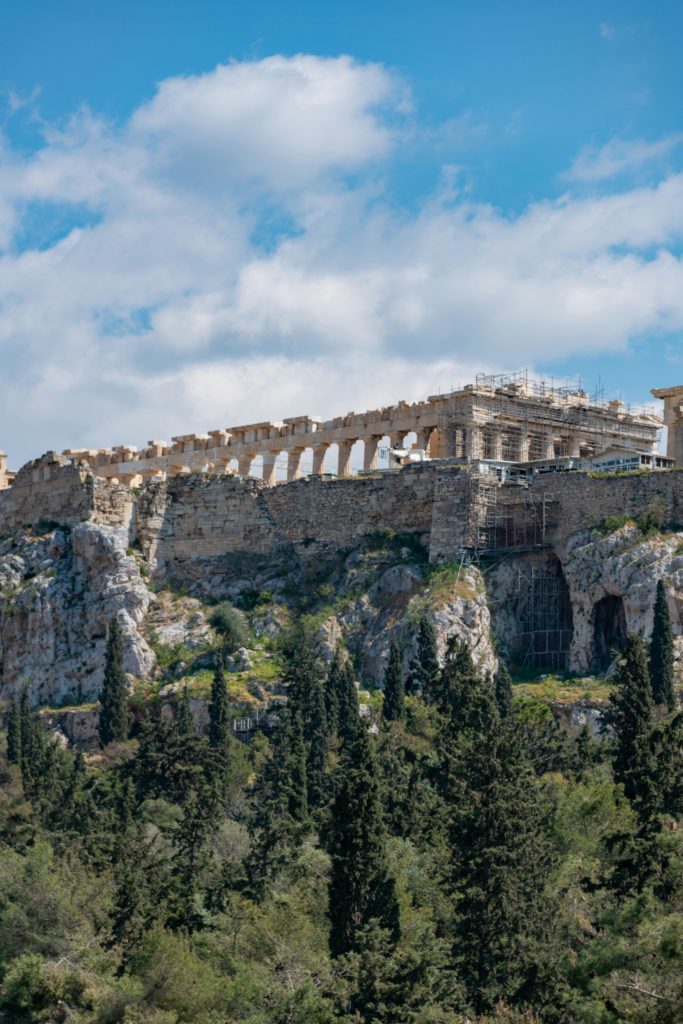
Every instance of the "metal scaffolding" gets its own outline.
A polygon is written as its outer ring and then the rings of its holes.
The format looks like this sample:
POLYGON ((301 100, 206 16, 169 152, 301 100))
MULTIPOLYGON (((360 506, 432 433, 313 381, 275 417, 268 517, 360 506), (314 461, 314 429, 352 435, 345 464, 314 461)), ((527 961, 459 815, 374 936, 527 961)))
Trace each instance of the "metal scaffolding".
POLYGON ((545 564, 518 568, 513 599, 518 631, 515 644, 521 661, 521 668, 544 668, 561 672, 566 671, 573 628, 571 605, 568 588, 557 559, 548 558, 545 564))
POLYGON ((537 378, 524 371, 494 375, 478 374, 473 385, 444 396, 438 412, 438 441, 433 446, 440 456, 460 459, 520 462, 542 460, 552 451, 553 457, 572 455, 588 459, 601 450, 614 445, 651 451, 656 441, 657 426, 651 409, 626 405, 617 399, 606 401, 601 390, 590 396, 579 381, 574 384, 556 383, 553 379, 537 378))

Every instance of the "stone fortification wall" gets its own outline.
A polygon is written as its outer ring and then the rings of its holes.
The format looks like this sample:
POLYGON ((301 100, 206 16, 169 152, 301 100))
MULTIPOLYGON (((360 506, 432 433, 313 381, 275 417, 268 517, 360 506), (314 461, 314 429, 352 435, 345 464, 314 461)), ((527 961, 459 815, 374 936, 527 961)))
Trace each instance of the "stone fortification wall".
POLYGON ((60 457, 44 458, 27 464, 19 471, 12 487, 0 491, 0 534, 5 535, 19 529, 36 526, 41 523, 54 522, 63 525, 73 525, 90 517, 93 507, 93 480, 87 471, 67 463, 66 459, 60 457))
POLYGON ((220 560, 271 555, 281 545, 301 546, 311 557, 322 548, 339 548, 353 545, 363 536, 378 531, 421 531, 428 540, 433 514, 434 471, 426 467, 412 467, 394 475, 344 480, 305 479, 275 488, 265 487, 260 481, 223 476, 217 477, 195 474, 147 484, 136 499, 135 532, 143 552, 158 575, 173 575, 179 567, 202 561, 211 562, 220 572, 220 560))
MULTIPOLYGON (((138 492, 118 483, 93 478, 84 466, 66 464, 62 457, 43 458, 22 468, 12 487, 0 492, 0 535, 49 521, 69 526, 89 519, 107 526, 125 526, 138 539, 147 558, 162 574, 170 564, 243 555, 266 557, 284 545, 294 545, 314 556, 317 550, 349 547, 365 535, 378 531, 419 531, 429 545, 431 561, 456 558, 464 546, 471 546, 476 514, 486 515, 486 499, 480 497, 475 509, 472 475, 460 467, 437 462, 407 467, 397 473, 336 480, 313 478, 268 488, 259 480, 194 473, 148 483, 138 492)), ((666 473, 600 478, 570 473, 537 476, 529 489, 511 485, 496 489, 495 503, 515 525, 516 544, 526 529, 533 544, 540 539, 527 530, 545 501, 545 541, 561 552, 568 536, 617 513, 637 517, 654 508, 664 524, 683 523, 683 470, 666 473)))
POLYGON ((596 525, 609 516, 624 515, 636 518, 651 511, 666 525, 683 525, 683 471, 674 470, 669 472, 609 477, 592 477, 582 474, 549 474, 537 477, 530 488, 533 496, 547 495, 549 508, 548 539, 558 548, 562 548, 568 537, 577 531, 596 525))
POLYGON ((357 543, 363 536, 379 531, 406 532, 420 532, 428 536, 431 529, 436 474, 431 467, 416 465, 396 473, 379 476, 332 480, 311 479, 298 481, 286 486, 262 490, 262 496, 265 507, 279 539, 292 544, 312 543, 341 548, 357 543))
POLYGON ((124 485, 94 479, 86 466, 71 464, 61 456, 45 456, 27 464, 19 471, 12 487, 0 491, 0 535, 5 535, 17 530, 50 524, 69 526, 92 519, 104 525, 115 526, 128 526, 133 514, 135 494, 124 485))

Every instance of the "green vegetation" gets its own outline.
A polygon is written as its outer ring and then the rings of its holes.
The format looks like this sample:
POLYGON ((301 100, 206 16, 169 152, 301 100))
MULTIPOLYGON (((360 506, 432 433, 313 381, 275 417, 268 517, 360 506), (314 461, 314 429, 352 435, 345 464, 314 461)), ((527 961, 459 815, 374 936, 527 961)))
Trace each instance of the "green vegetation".
POLYGON ((609 701, 612 690, 611 684, 605 680, 592 677, 560 677, 552 675, 545 675, 540 677, 522 681, 514 680, 513 693, 515 697, 527 697, 536 699, 550 705, 575 704, 586 702, 597 706, 606 705, 609 701))
POLYGON ((396 642, 392 641, 390 647, 388 664, 384 675, 383 688, 384 697, 383 706, 383 717, 385 722, 396 721, 403 721, 405 717, 405 687, 400 652, 396 642))
POLYGON ((643 513, 635 518, 626 514, 616 514, 605 518, 598 528, 599 532, 606 534, 614 533, 626 526, 637 527, 641 534, 646 537, 677 530, 679 525, 671 522, 668 502, 666 496, 662 494, 654 496, 643 513))
MULTIPOLYGON (((274 655, 261 649, 253 657, 281 672, 289 697, 246 745, 235 740, 230 723, 231 685, 246 686, 253 671, 225 672, 223 642, 214 668, 196 666, 176 683, 174 719, 167 722, 156 699, 137 705, 131 740, 120 730, 103 751, 85 758, 59 748, 30 709, 28 688, 6 708, 5 733, 0 734, 0 1019, 16 1024, 69 1020, 73 1024, 617 1024, 676 1024, 683 1000, 683 716, 652 698, 651 649, 639 638, 630 637, 611 687, 593 680, 548 678, 512 684, 504 668, 495 680, 480 677, 465 643, 452 639, 442 669, 435 662, 435 639, 425 620, 416 624, 417 665, 411 666, 412 692, 406 695, 398 648, 390 651, 381 728, 360 717, 352 663, 342 651, 326 666, 310 619, 301 617, 274 655), (570 700, 601 690, 612 732, 598 742, 587 730, 568 732, 555 721, 547 704, 559 694, 570 700), (210 699, 208 736, 200 735, 191 717, 191 699, 199 689, 210 699)), ((120 656, 113 623, 107 649, 107 680, 119 680, 120 656)), ((114 686, 107 700, 121 722, 114 686)), ((378 711, 379 692, 367 699, 378 711)))
POLYGON ((114 617, 109 624, 105 660, 103 688, 100 697, 101 708, 99 717, 98 728, 100 742, 103 747, 114 741, 124 741, 128 735, 127 686, 123 665, 123 654, 121 630, 118 619, 114 617))
POLYGON ((652 693, 655 704, 665 704, 670 711, 675 710, 674 679, 673 637, 671 620, 664 583, 660 578, 658 582, 654 612, 654 619, 649 656, 649 666, 652 685, 652 693))
POLYGON ((224 663, 229 656, 240 647, 246 646, 248 639, 248 632, 245 618, 243 613, 228 602, 223 602, 214 608, 209 618, 209 623, 217 634, 220 641, 220 648, 224 663))

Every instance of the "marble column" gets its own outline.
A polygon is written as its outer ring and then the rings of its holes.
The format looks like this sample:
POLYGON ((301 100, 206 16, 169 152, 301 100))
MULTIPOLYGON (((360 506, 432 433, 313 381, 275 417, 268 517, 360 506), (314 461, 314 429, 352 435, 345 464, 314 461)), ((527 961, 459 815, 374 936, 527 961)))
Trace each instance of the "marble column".
POLYGON ((348 477, 352 475, 352 469, 351 462, 352 450, 355 440, 345 440, 338 442, 338 462, 337 475, 340 477, 348 477))
POLYGON ((404 445, 404 441, 406 434, 404 430, 399 432, 392 432, 389 434, 390 444, 391 448, 399 449, 403 449, 404 445))
POLYGON ((657 398, 664 399, 664 422, 667 428, 667 457, 674 459, 676 467, 683 467, 683 386, 674 386, 669 388, 657 389, 652 389, 651 393, 657 398))
POLYGON ((542 445, 542 458, 545 459, 550 460, 555 458, 555 443, 553 435, 544 435, 542 445))
POLYGON ((429 446, 430 438, 434 428, 428 427, 426 428, 420 428, 416 430, 416 440, 412 448, 423 450, 427 453, 429 446))
POLYGON ((569 437, 568 455, 573 458, 580 458, 581 442, 581 435, 577 432, 572 432, 569 437))
POLYGON ((491 457, 493 461, 503 461, 503 436, 501 430, 497 430, 492 433, 492 452, 491 457))
POLYGON ((522 431, 519 438, 518 451, 516 461, 525 462, 529 460, 529 450, 530 442, 529 433, 522 431))
POLYGON ((313 456, 312 475, 320 475, 323 471, 323 467, 325 456, 330 446, 329 443, 323 443, 312 446, 313 456))
POLYGON ((467 431, 465 442, 465 458, 474 460, 482 458, 483 441, 482 430, 480 426, 473 425, 467 431))
POLYGON ((272 451, 267 451, 262 454, 263 462, 263 482, 269 486, 274 486, 276 482, 276 461, 280 453, 272 451))
POLYGON ((247 477, 249 476, 254 456, 252 455, 243 454, 238 457, 238 474, 243 477, 247 477))
POLYGON ((364 453, 363 466, 364 470, 369 471, 377 468, 378 450, 378 446, 382 436, 372 436, 364 439, 364 453))
POLYGON ((299 479, 300 473, 300 468, 301 460, 304 450, 302 447, 288 450, 287 475, 287 481, 290 482, 299 479))

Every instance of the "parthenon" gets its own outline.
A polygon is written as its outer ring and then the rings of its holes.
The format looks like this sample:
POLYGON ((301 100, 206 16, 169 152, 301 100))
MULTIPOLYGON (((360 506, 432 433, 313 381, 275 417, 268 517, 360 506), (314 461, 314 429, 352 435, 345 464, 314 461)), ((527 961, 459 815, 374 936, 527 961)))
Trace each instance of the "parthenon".
MULTIPOLYGON (((618 400, 603 402, 579 388, 558 387, 523 372, 497 376, 478 375, 475 382, 448 393, 431 396, 422 401, 398 403, 363 412, 352 412, 326 421, 306 415, 175 436, 170 444, 153 440, 140 450, 125 444, 108 449, 71 448, 61 453, 66 459, 87 464, 94 476, 133 484, 189 472, 236 473, 242 476, 261 475, 265 485, 276 484, 278 466, 282 480, 295 481, 302 473, 303 457, 306 452, 306 475, 334 471, 340 477, 352 475, 352 448, 362 441, 362 468, 371 472, 378 466, 378 453, 383 440, 389 447, 423 449, 431 459, 488 460, 507 462, 523 462, 567 456, 584 459, 613 446, 650 453, 656 450, 662 420, 650 412, 631 410, 618 400)), ((5 472, 4 487, 12 483, 5 472)), ((359 465, 361 453, 356 449, 359 465)))

